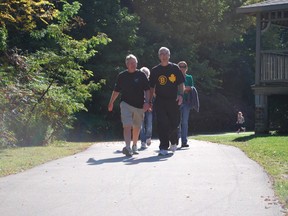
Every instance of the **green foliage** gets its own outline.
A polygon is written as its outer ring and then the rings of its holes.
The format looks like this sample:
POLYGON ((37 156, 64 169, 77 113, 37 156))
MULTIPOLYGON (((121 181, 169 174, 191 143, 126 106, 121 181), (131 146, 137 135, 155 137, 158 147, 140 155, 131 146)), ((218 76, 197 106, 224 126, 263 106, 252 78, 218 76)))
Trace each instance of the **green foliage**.
POLYGON ((278 131, 276 132, 280 134, 282 133, 287 134, 288 132, 288 105, 287 101, 288 97, 287 95, 272 95, 274 96, 269 96, 268 101, 269 99, 269 108, 268 108, 270 123, 269 127, 270 129, 278 131))
POLYGON ((260 47, 264 50, 282 50, 286 51, 288 46, 287 41, 286 34, 287 36, 287 29, 280 26, 271 25, 262 35, 262 44, 261 42, 262 47, 260 47), (272 41, 273 41, 273 43, 269 42, 272 41))
POLYGON ((53 5, 53 1, 43 0, 2 0, 0 4, 0 24, 10 25, 21 31, 30 31, 36 28, 39 23, 43 24, 44 23, 46 24, 56 16, 58 12, 53 5))
MULTIPOLYGON (((138 27, 140 22, 139 17, 135 14, 131 14, 127 8, 120 8, 120 1, 110 0, 103 1, 99 0, 92 1, 88 0, 81 0, 79 1, 82 5, 78 15, 82 18, 85 25, 80 28, 74 28, 71 33, 77 38, 81 36, 88 38, 100 32, 103 32, 111 38, 111 42, 106 45, 108 46, 99 46, 98 51, 85 65, 89 70, 93 71, 94 76, 94 80, 98 81, 105 80, 105 85, 98 91, 94 91, 92 101, 87 103, 88 113, 84 112, 77 115, 81 120, 74 125, 75 129, 70 133, 78 133, 87 134, 87 136, 100 137, 112 128, 116 130, 119 128, 119 116, 109 113, 106 108, 114 85, 115 79, 118 73, 126 68, 125 63, 125 56, 130 53, 132 53, 139 57, 139 65, 143 63, 142 56, 144 56, 143 50, 145 45, 138 34, 138 27)), ((118 113, 118 106, 115 106, 115 113, 118 113)))
POLYGON ((76 40, 68 34, 72 18, 76 15, 80 7, 80 3, 76 2, 70 5, 64 2, 63 9, 57 17, 57 23, 50 24, 45 28, 31 32, 31 36, 39 41, 49 39, 54 46, 49 47, 41 46, 33 53, 22 53, 17 49, 7 52, 8 59, 4 60, 5 64, 1 71, 2 80, 1 84, 1 88, 4 93, 3 97, 0 102, 3 113, 2 118, 7 120, 5 126, 9 131, 13 131, 18 145, 33 145, 46 144, 55 137, 59 136, 64 129, 71 126, 74 119, 74 113, 78 112, 82 110, 86 110, 84 103, 91 98, 90 90, 99 90, 103 82, 95 83, 89 78, 94 74, 83 67, 83 63, 88 61, 97 52, 95 48, 100 45, 105 45, 111 40, 104 34, 99 34, 88 39, 76 40))
POLYGON ((0 30, 0 51, 2 51, 6 50, 7 46, 7 41, 8 33, 6 28, 5 27, 1 27, 0 30))
MULTIPOLYGON (((195 77, 196 82, 198 80, 200 84, 199 89, 205 91, 212 91, 222 86, 221 77, 219 77, 223 69, 216 66, 214 62, 214 52, 219 50, 218 47, 225 43, 226 45, 231 43, 231 41, 240 36, 236 33, 239 32, 242 25, 232 26, 233 21, 239 23, 239 17, 234 16, 236 7, 240 5, 240 1, 229 1, 223 0, 211 1, 207 0, 197 1, 199 0, 163 1, 141 0, 139 1, 132 1, 134 9, 141 19, 141 24, 140 33, 146 38, 149 48, 155 51, 161 46, 168 46, 172 52, 172 61, 177 61, 184 60, 188 62, 188 65, 192 65, 192 73, 195 77)), ((222 59, 225 59, 225 54, 222 59)))
MULTIPOLYGON (((29 123, 31 130, 39 129, 42 139, 46 139, 62 132, 62 128, 71 127, 76 112, 82 125, 76 123, 77 129, 83 128, 89 134, 102 136, 113 128, 116 132, 121 131, 121 123, 119 117, 119 107, 116 103, 114 113, 108 113, 107 106, 117 74, 125 68, 124 57, 130 53, 136 54, 139 61, 138 67, 146 66, 150 69, 159 62, 157 52, 160 46, 168 46, 171 51, 171 61, 176 63, 181 60, 187 61, 199 93, 207 95, 216 95, 223 94, 228 97, 226 109, 232 113, 239 108, 238 104, 253 103, 250 86, 254 81, 255 37, 255 18, 236 13, 236 8, 246 3, 259 2, 255 0, 217 0, 213 1, 205 0, 156 1, 152 0, 107 0, 51 1, 3 0, 0 4, 0 64, 1 88, 0 105, 3 110, 1 119, 6 118, 11 122, 1 127, 3 131, 17 133, 6 133, 7 137, 13 137, 22 140, 24 132, 20 129, 29 123), (43 123, 46 127, 41 127, 43 123)), ((204 122, 212 116, 219 118, 219 124, 231 129, 231 118, 218 106, 211 111, 211 105, 216 98, 212 96, 211 100, 201 96, 205 101, 200 101, 202 106, 207 101, 207 110, 201 109, 198 122, 204 122)), ((285 48, 287 43, 287 30, 280 29, 274 34, 266 31, 262 40, 267 49, 285 48)), ((32 132, 28 137, 35 137, 32 132)), ((208 125, 214 129, 216 125, 208 125)))
MULTIPOLYGON (((218 91, 230 85, 232 76, 233 83, 240 87, 235 90, 233 85, 225 91, 229 95, 231 91, 242 99, 242 91, 250 88, 252 77, 249 75, 241 76, 242 71, 253 74, 250 63, 254 61, 254 48, 250 49, 245 42, 246 38, 241 38, 241 34, 246 31, 247 26, 251 25, 251 20, 244 16, 236 15, 235 10, 244 2, 240 0, 194 1, 183 0, 179 1, 154 1, 150 0, 124 1, 99 1, 80 0, 82 7, 79 13, 85 24, 81 30, 73 29, 73 34, 78 37, 82 35, 89 37, 99 31, 107 34, 113 41, 106 46, 101 47, 95 57, 87 62, 87 67, 94 72, 95 80, 106 79, 106 84, 99 92, 94 92, 92 102, 87 105, 89 113, 80 116, 88 121, 82 121, 78 129, 83 128, 84 132, 102 135, 111 129, 121 130, 121 124, 119 124, 119 107, 115 106, 114 113, 107 113, 107 106, 117 74, 125 68, 124 59, 128 53, 134 53, 138 58, 139 62, 138 67, 145 66, 151 68, 159 63, 157 52, 161 46, 168 46, 172 52, 171 61, 176 62, 183 60, 187 61, 189 66, 188 73, 192 74, 199 92, 208 93, 218 91), (91 126, 95 123, 104 123, 96 132, 91 126), (105 121, 112 121, 118 123, 111 123, 107 129, 105 121), (242 67, 238 67, 239 61, 245 61, 242 67), (239 53, 245 51, 243 56, 239 53)), ((245 97, 252 92, 246 90, 245 97)), ((226 124, 228 129, 232 127, 226 124)), ((228 106, 233 108, 234 104, 228 106)), ((252 38, 255 35, 248 35, 252 38)), ((220 115, 220 120, 224 117, 220 115)), ((226 119, 224 124, 230 119, 226 119)))

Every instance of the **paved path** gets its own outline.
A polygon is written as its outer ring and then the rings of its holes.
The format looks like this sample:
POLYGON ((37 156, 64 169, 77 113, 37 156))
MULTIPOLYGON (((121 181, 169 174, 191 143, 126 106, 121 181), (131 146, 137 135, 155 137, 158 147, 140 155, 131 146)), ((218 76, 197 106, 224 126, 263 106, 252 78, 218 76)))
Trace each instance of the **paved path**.
POLYGON ((68 157, 50 162, 16 175, 0 178, 0 216, 115 216, 210 216, 278 216, 283 215, 281 208, 274 195, 269 178, 258 164, 248 158, 238 149, 233 147, 192 140, 189 149, 179 150, 167 157, 159 157, 157 151, 159 141, 153 141, 152 145, 145 151, 141 151, 139 155, 127 158, 120 152, 124 143, 97 143, 84 152, 68 157))

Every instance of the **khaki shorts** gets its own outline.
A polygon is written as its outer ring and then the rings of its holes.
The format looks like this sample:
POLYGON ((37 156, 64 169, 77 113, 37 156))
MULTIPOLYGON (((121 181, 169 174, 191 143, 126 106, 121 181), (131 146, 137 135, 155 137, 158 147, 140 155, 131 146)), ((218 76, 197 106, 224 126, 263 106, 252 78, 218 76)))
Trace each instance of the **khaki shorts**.
POLYGON ((123 101, 120 104, 121 114, 121 118, 123 126, 129 126, 138 127, 140 128, 143 121, 144 115, 144 110, 139 108, 136 108, 130 105, 123 101))

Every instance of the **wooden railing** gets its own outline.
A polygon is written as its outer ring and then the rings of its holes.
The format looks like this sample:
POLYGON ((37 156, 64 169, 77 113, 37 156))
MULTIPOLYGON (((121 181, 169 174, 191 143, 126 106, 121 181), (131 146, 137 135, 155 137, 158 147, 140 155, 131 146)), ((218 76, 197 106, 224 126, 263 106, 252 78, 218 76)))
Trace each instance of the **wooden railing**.
POLYGON ((262 52, 261 55, 261 63, 260 82, 262 83, 275 82, 284 83, 288 82, 288 54, 275 52, 262 52))

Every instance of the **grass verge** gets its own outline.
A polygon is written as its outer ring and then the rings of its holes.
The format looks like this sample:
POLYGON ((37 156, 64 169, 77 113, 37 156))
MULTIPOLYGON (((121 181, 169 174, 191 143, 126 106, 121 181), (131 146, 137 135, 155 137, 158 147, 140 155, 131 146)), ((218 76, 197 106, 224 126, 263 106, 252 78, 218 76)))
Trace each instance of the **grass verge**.
POLYGON ((0 149, 0 177, 18 173, 31 168, 49 161, 64 157, 65 156, 72 155, 82 151, 88 148, 93 143, 86 143, 64 142, 58 142, 60 141, 54 143, 47 146, 20 147, 10 148, 6 148, 0 149))
POLYGON ((263 167, 269 175, 273 178, 274 182, 273 184, 274 190, 279 199, 285 206, 285 208, 288 208, 288 136, 268 135, 255 135, 251 132, 239 133, 241 134, 234 133, 230 133, 215 135, 201 135, 193 136, 193 139, 213 142, 216 143, 230 145, 237 147, 243 151, 244 151, 247 156, 255 161, 263 167))

